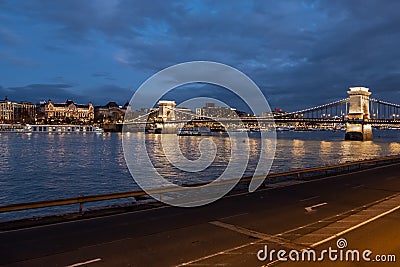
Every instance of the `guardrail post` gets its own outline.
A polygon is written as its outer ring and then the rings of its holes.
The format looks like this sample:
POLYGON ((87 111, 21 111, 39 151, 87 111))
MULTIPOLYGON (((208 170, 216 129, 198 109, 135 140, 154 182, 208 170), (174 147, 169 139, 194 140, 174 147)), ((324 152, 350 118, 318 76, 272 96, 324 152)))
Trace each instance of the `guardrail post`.
MULTIPOLYGON (((83 204, 82 199, 81 199, 79 205, 79 214, 82 215, 83 213, 83 204)), ((83 195, 80 195, 80 198, 84 198, 83 197, 83 195)))
POLYGON ((297 179, 300 180, 300 177, 301 175, 299 171, 297 174, 297 179))

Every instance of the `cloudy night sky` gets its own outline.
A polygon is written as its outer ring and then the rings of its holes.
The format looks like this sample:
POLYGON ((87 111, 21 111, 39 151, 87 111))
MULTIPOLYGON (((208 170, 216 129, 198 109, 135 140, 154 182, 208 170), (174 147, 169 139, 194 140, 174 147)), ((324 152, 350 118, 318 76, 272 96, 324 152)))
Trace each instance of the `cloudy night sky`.
MULTIPOLYGON (((7 96, 11 100, 36 102, 49 99, 60 101, 71 99, 81 103, 91 101, 96 105, 106 104, 110 100, 122 104, 129 100, 136 89, 153 74, 173 64, 196 60, 216 61, 235 67, 249 76, 261 89, 272 107, 280 107, 289 111, 325 103, 347 97, 348 86, 370 86, 373 97, 400 104, 400 1, 162 1, 122 1, 114 0, 92 1, 0 1, 0 100, 7 96)), ((179 96, 191 94, 195 91, 198 96, 215 96, 229 101, 230 96, 212 87, 179 92, 179 96)))

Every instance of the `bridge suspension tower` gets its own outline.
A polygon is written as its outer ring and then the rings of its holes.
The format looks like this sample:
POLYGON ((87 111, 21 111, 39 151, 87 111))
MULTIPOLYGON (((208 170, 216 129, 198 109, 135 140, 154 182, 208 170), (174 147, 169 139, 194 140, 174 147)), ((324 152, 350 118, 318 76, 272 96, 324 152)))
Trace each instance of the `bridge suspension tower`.
POLYGON ((347 117, 346 128, 345 140, 349 140, 368 141, 372 140, 372 126, 370 122, 369 123, 370 117, 369 106, 369 98, 372 92, 369 92, 369 88, 363 87, 350 87, 348 92, 350 101, 349 109, 347 117))

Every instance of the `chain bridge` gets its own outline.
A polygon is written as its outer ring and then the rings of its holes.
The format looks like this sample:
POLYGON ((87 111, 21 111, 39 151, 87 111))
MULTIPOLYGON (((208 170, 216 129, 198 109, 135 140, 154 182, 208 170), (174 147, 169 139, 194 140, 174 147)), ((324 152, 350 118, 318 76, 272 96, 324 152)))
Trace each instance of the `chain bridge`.
POLYGON ((175 101, 162 100, 158 102, 158 107, 146 110, 136 111, 127 111, 124 122, 124 127, 133 128, 144 128, 148 131, 152 131, 156 133, 176 133, 177 128, 185 127, 189 124, 193 126, 208 126, 218 131, 222 131, 226 129, 245 130, 267 130, 273 127, 278 128, 284 126, 290 126, 299 129, 309 129, 313 127, 320 127, 324 125, 346 128, 345 140, 362 140, 360 141, 372 140, 372 128, 377 127, 400 126, 400 105, 380 100, 374 98, 370 98, 371 93, 367 87, 350 87, 348 91, 348 97, 325 104, 296 111, 286 113, 282 112, 271 112, 258 116, 248 114, 244 115, 233 112, 219 116, 213 116, 195 113, 188 109, 176 107, 175 101))

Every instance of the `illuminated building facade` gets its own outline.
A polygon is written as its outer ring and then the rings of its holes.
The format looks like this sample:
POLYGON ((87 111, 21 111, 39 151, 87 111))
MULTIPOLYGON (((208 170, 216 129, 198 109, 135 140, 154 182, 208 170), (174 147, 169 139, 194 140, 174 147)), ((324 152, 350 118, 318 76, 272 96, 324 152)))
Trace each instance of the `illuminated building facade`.
POLYGON ((8 123, 12 122, 14 118, 13 111, 13 103, 6 98, 7 99, 1 100, 0 101, 0 122, 3 123, 8 123))
POLYGON ((126 108, 129 105, 127 104, 126 103, 124 107, 119 106, 116 102, 109 102, 107 105, 103 106, 96 106, 94 110, 94 114, 95 122, 98 123, 122 123, 124 119, 126 108))
POLYGON ((36 115, 36 105, 32 103, 28 102, 14 102, 7 99, 7 96, 4 100, 0 100, 0 123, 34 123, 36 115))
POLYGON ((206 106, 201 108, 196 108, 196 114, 199 116, 211 118, 233 118, 237 117, 237 113, 235 109, 227 107, 223 107, 217 106, 213 103, 206 103, 206 106))
POLYGON ((86 104, 75 104, 72 100, 68 100, 64 103, 54 103, 50 100, 41 104, 44 109, 44 115, 46 120, 48 121, 62 123, 81 123, 83 124, 92 123, 94 119, 94 108, 92 103, 86 104))

